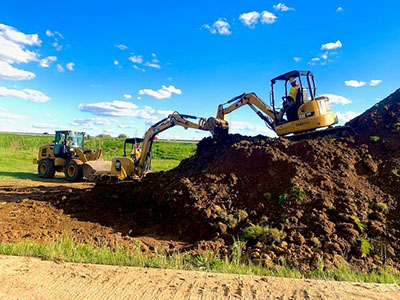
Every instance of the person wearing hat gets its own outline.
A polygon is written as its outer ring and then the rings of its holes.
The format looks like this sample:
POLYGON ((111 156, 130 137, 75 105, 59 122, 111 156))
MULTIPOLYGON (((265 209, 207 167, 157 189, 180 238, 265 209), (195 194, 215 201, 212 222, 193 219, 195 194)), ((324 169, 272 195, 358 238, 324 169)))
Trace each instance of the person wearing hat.
MULTIPOLYGON (((299 88, 299 86, 295 77, 291 77, 289 80, 291 87, 289 94, 289 96, 285 97, 284 98, 283 106, 281 110, 278 115, 278 119, 282 119, 284 114, 292 107, 296 104, 297 97, 299 88)), ((291 119, 289 115, 288 117, 288 121, 291 121, 291 119)))

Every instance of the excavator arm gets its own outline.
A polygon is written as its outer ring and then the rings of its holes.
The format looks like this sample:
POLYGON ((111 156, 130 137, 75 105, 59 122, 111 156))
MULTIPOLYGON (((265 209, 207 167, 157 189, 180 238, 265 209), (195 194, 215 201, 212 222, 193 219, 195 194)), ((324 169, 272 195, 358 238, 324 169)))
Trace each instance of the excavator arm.
POLYGON ((214 132, 214 118, 209 118, 208 120, 189 115, 179 114, 178 112, 174 112, 167 117, 153 125, 146 131, 143 142, 143 146, 141 152, 140 158, 137 162, 136 168, 138 177, 142 177, 144 174, 150 170, 152 144, 156 135, 166 130, 175 126, 180 126, 186 129, 190 128, 207 131, 214 132), (189 120, 190 119, 199 121, 197 123, 189 120))
POLYGON ((244 93, 218 106, 217 114, 216 118, 221 124, 225 124, 228 126, 226 121, 225 116, 239 108, 245 105, 249 105, 252 110, 260 117, 271 130, 274 130, 275 122, 275 115, 273 109, 267 105, 254 93, 244 93), (229 106, 223 107, 227 104, 231 104, 229 106))

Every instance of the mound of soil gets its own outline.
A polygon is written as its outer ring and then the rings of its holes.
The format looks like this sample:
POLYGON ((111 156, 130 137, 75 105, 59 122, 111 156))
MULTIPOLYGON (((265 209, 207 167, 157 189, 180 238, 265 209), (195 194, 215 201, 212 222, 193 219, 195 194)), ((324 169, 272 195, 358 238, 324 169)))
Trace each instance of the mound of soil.
POLYGON ((231 255, 234 239, 243 239, 244 258, 270 267, 274 264, 283 263, 305 270, 323 266, 327 268, 342 266, 351 263, 370 270, 385 264, 400 267, 400 115, 400 89, 349 123, 358 134, 353 138, 321 139, 292 142, 285 139, 274 139, 262 136, 250 137, 231 135, 223 142, 207 138, 201 141, 194 156, 185 160, 176 168, 170 171, 150 174, 140 182, 111 185, 98 185, 89 193, 59 204, 66 213, 84 215, 90 211, 90 218, 109 227, 124 221, 121 216, 126 215, 126 227, 123 234, 135 235, 139 227, 156 228, 162 232, 190 242, 192 246, 186 248, 187 251, 198 252, 208 250, 220 255, 231 255))

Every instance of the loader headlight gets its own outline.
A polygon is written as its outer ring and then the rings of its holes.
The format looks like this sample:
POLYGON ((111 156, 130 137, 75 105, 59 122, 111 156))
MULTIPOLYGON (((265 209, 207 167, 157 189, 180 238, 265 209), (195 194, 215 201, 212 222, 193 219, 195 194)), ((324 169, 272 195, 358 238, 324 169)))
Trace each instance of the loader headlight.
POLYGON ((115 168, 117 171, 121 171, 121 163, 118 159, 115 164, 115 168))

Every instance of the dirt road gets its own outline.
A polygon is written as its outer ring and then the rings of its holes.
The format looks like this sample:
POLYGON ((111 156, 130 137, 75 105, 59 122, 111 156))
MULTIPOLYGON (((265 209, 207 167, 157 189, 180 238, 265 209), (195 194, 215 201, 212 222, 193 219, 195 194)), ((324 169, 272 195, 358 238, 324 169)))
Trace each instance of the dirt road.
POLYGON ((48 262, 33 258, 0 256, 0 299, 37 299, 55 299, 59 300, 68 299, 119 299, 150 299, 250 299, 347 299, 400 299, 400 287, 396 285, 387 285, 307 280, 223 274, 156 269, 150 269, 82 264, 58 263, 48 262))

